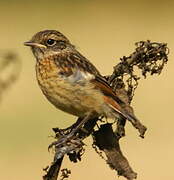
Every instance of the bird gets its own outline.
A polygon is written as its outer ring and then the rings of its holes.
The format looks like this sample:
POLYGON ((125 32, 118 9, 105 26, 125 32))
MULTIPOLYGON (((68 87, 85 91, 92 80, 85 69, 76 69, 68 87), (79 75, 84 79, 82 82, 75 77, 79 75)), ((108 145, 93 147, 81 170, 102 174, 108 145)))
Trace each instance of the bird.
POLYGON ((38 32, 32 37, 30 41, 25 42, 23 45, 30 46, 33 53, 36 59, 36 75, 38 83, 43 93, 48 100, 57 108, 63 111, 82 119, 87 116, 91 113, 93 118, 103 116, 107 118, 116 119, 120 117, 132 121, 136 121, 137 119, 133 112, 131 111, 132 107, 128 105, 125 105, 125 103, 113 89, 104 77, 95 66, 76 49, 76 48, 65 35, 56 30, 45 30, 38 32))

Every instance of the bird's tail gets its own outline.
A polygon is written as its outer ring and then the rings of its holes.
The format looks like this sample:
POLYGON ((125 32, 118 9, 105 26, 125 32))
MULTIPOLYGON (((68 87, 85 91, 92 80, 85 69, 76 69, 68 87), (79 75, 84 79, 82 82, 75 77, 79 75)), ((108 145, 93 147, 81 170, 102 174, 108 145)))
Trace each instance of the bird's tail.
MULTIPOLYGON (((115 114, 115 117, 118 117, 118 114, 132 123, 133 126, 137 129, 138 129, 139 133, 140 133, 140 137, 144 138, 144 135, 147 129, 144 125, 143 126, 136 116, 132 113, 134 112, 132 111, 129 112, 126 107, 124 110, 116 101, 110 98, 107 98, 107 105, 111 108, 113 113, 115 114)), ((127 108, 130 109, 132 108, 127 108)))

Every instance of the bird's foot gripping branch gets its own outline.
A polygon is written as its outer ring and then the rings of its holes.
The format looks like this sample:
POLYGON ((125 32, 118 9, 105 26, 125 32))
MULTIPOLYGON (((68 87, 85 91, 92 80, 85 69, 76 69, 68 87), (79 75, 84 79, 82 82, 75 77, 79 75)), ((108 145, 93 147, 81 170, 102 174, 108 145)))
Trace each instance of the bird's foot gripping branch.
MULTIPOLYGON (((46 173, 43 177, 44 180, 57 180, 58 176, 61 171, 60 180, 67 178, 71 172, 67 169, 63 169, 60 171, 63 159, 65 155, 69 156, 70 161, 75 163, 81 160, 82 156, 84 152, 84 145, 83 140, 87 137, 91 135, 93 139, 93 144, 92 146, 100 156, 104 159, 111 169, 116 170, 119 176, 124 176, 126 179, 131 180, 135 179, 137 177, 137 173, 132 170, 127 159, 123 154, 120 148, 119 141, 125 135, 125 131, 124 127, 127 121, 123 118, 119 118, 114 122, 109 122, 102 117, 100 117, 93 119, 89 116, 79 127, 79 121, 70 128, 63 130, 65 129, 54 128, 56 142, 51 144, 51 147, 54 148, 54 159, 50 166, 44 170, 46 173)), ((160 74, 165 64, 167 63, 169 50, 168 49, 167 44, 147 41, 141 41, 135 44, 137 49, 129 56, 127 57, 120 58, 120 61, 114 68, 113 74, 108 76, 104 77, 117 94, 119 94, 121 100, 125 101, 124 105, 130 113, 133 113, 133 109, 129 105, 131 102, 135 93, 135 90, 141 77, 137 75, 138 71, 135 71, 135 69, 140 71, 143 77, 147 77, 149 75, 160 74)), ((132 120, 131 123, 138 131, 140 135, 140 137, 144 137, 145 132, 146 128, 140 121, 136 120, 132 120)))

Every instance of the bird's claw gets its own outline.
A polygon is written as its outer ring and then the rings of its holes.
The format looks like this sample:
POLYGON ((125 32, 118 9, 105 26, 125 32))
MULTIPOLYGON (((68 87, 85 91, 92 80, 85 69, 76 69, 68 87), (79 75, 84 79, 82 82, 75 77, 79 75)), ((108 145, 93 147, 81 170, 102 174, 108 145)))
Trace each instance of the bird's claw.
POLYGON ((55 152, 56 156, 55 154, 55 160, 59 159, 65 155, 66 154, 68 154, 70 156, 74 157, 74 156, 79 154, 83 149, 84 142, 83 144, 82 140, 75 136, 65 135, 67 136, 62 136, 61 138, 56 141, 55 141, 49 145, 48 150, 48 151, 52 148, 54 147, 55 152))

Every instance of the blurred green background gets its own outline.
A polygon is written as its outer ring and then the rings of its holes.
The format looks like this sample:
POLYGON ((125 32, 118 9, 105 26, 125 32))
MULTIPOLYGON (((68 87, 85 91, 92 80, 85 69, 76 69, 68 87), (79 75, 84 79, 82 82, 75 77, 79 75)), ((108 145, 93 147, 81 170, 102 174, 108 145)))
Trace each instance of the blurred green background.
MULTIPOLYGON (((131 165, 138 174, 138 179, 143 180, 152 179, 157 180, 161 180, 165 179, 170 180, 174 180, 173 168, 174 136, 173 132, 174 126, 173 116, 174 90, 173 76, 174 26, 174 1, 168 0, 164 1, 160 0, 106 0, 55 0, 44 1, 0 0, 0 21, 1 25, 0 30, 0 50, 10 49, 16 51, 22 60, 22 71, 19 79, 10 90, 5 93, 0 104, 0 112, 1 116, 0 123, 0 180, 39 180, 43 174, 42 170, 52 159, 52 153, 48 153, 47 147, 54 139, 47 137, 52 134, 51 128, 58 126, 62 128, 71 125, 76 118, 56 109, 48 102, 42 94, 37 84, 35 76, 35 60, 29 48, 23 46, 23 42, 29 40, 33 34, 41 30, 48 29, 55 29, 65 34, 78 49, 81 52, 94 63, 103 74, 110 74, 113 67, 123 55, 128 55, 133 51, 135 42, 149 39, 153 41, 167 42, 171 51, 168 64, 160 76, 151 77, 146 80, 141 80, 134 99, 133 104, 137 116, 148 128, 145 140, 138 137, 137 131, 129 124, 126 125, 127 136, 121 140, 121 143, 124 154, 128 157, 131 165)), ((81 162, 77 164, 72 164, 66 158, 63 166, 72 169, 72 174, 69 179, 84 179, 82 180, 93 179, 108 180, 117 179, 116 173, 108 168, 104 161, 100 159, 91 147, 89 138, 86 142, 88 145, 86 152, 81 162)), ((120 176, 120 180, 125 179, 120 176)))

